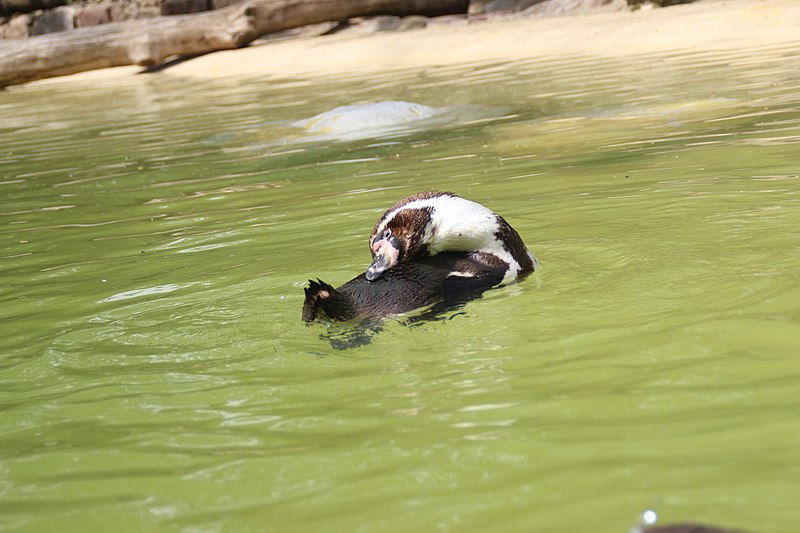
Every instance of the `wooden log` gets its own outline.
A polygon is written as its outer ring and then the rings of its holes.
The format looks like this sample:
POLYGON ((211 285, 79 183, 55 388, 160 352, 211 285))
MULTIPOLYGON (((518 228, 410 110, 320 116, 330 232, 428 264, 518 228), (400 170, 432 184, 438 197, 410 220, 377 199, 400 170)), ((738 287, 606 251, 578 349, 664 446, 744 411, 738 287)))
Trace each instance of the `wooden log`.
POLYGON ((127 21, 77 29, 65 32, 0 43, 0 87, 106 67, 129 65, 154 66, 171 56, 197 54, 242 47, 264 34, 327 21, 341 21, 358 16, 389 15, 424 15, 431 16, 466 12, 469 0, 244 0, 231 6, 214 11, 194 14, 127 21))

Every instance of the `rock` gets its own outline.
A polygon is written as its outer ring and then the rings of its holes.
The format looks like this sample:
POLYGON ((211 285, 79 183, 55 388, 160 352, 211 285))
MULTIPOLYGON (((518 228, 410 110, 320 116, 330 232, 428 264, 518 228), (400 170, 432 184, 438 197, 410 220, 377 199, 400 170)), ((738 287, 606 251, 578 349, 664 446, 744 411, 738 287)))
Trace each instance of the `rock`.
POLYGON ((628 5, 635 9, 649 5, 653 5, 659 7, 666 7, 674 5, 692 3, 696 0, 627 0, 628 5))
POLYGON ((29 14, 17 14, 6 20, 0 26, 0 39, 20 39, 28 37, 31 18, 29 14))
POLYGON ((111 0, 112 9, 111 13, 114 22, 125 20, 149 18, 157 17, 161 16, 161 4, 160 0, 137 0, 133 1, 121 0, 111 0))
POLYGON ((362 18, 357 19, 359 28, 366 33, 371 33, 383 31, 391 31, 395 30, 400 26, 401 18, 396 16, 374 16, 376 17, 362 18))
POLYGON ((523 12, 523 15, 527 15, 545 17, 562 15, 567 14, 592 13, 604 11, 618 11, 627 9, 628 5, 626 0, 547 0, 530 7, 523 12))
POLYGON ((357 35, 388 31, 404 31, 424 28, 428 25, 429 19, 423 16, 409 16, 405 17, 391 16, 374 16, 372 17, 355 17, 348 20, 345 24, 339 25, 331 29, 328 33, 336 33, 355 34, 357 35))
POLYGON ((210 5, 210 9, 218 9, 222 8, 227 7, 241 0, 209 0, 210 5))
POLYGON ((397 31, 407 31, 412 30, 423 29, 427 27, 429 18, 422 16, 407 16, 402 19, 399 26, 398 25, 397 31))
MULTIPOLYGON (((109 8, 110 22, 120 22, 126 20, 126 16, 121 3, 112 3, 109 8)), ((160 16, 160 12, 153 8, 148 9, 143 7, 142 11, 138 12, 134 15, 134 18, 144 18, 160 16)))
POLYGON ((207 11, 211 9, 211 2, 208 0, 164 0, 161 5, 161 15, 177 15, 195 13, 207 11))
POLYGON ((0 0, 0 14, 10 15, 16 13, 30 13, 40 9, 49 9, 64 5, 67 0, 0 0))
POLYGON ((434 26, 440 26, 469 25, 470 21, 469 17, 465 14, 461 15, 448 15, 433 17, 429 19, 428 24, 434 26))
MULTIPOLYGON (((544 17, 561 15, 623 10, 641 2, 650 2, 651 0, 471 0, 469 10, 469 14, 474 20, 484 15, 503 18, 513 13, 517 13, 521 16, 533 16, 544 17)), ((694 0, 653 0, 654 2, 669 3, 690 2, 694 0)))
POLYGON ((69 30, 74 28, 75 7, 70 6, 61 6, 54 9, 45 11, 42 14, 35 18, 31 27, 30 35, 36 35, 59 32, 69 30))
POLYGON ((112 12, 111 4, 92 4, 84 7, 79 11, 75 17, 75 27, 82 27, 93 26, 108 23, 113 20, 111 10, 112 12))
POLYGON ((321 23, 309 25, 273 33, 267 34, 259 38, 259 42, 273 42, 294 39, 316 37, 330 33, 338 27, 340 23, 333 21, 329 21, 321 23))
POLYGON ((470 0, 468 13, 471 15, 476 15, 497 12, 502 12, 509 13, 522 11, 544 0, 470 0))
POLYGON ((352 140, 382 136, 406 130, 420 124, 422 120, 431 119, 441 114, 443 110, 416 103, 400 101, 382 101, 372 103, 341 106, 306 119, 294 122, 292 126, 303 129, 307 134, 317 134, 312 139, 352 140))
POLYGON ((345 23, 333 29, 329 33, 339 33, 360 35, 370 34, 378 32, 399 30, 402 23, 402 18, 397 16, 376 16, 372 17, 355 17, 350 19, 345 23))

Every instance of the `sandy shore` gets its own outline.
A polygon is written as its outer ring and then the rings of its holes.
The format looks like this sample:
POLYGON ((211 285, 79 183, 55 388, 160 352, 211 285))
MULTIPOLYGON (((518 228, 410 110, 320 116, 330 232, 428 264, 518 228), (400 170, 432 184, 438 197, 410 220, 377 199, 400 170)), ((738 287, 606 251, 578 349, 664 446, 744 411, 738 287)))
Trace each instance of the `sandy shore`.
MULTIPOLYGON (((469 24, 435 25, 426 29, 406 32, 363 35, 334 35, 255 45, 247 48, 210 54, 164 69, 163 74, 185 77, 214 78, 238 76, 334 76, 338 73, 371 72, 400 68, 408 68, 502 59, 509 60, 576 54, 596 54, 600 56, 620 56, 672 51, 705 51, 755 48, 765 46, 800 45, 800 0, 710 0, 705 2, 663 8, 547 18, 529 18, 506 21, 492 20, 469 24)), ((140 67, 119 67, 37 82, 42 83, 76 82, 128 76, 140 71, 140 67)))

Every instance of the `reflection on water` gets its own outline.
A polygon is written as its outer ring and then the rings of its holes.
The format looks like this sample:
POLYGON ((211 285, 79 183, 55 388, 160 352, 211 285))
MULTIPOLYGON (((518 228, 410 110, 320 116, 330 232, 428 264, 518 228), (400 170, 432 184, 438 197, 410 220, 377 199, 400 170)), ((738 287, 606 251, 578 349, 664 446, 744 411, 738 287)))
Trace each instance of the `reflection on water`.
POLYGON ((572 57, 460 65, 333 81, 260 79, 189 82, 161 73, 87 87, 65 83, 16 88, 0 94, 2 333, 0 454, 0 529, 231 530, 298 529, 583 531, 627 531, 648 508, 666 522, 694 520, 759 531, 794 531, 799 488, 787 482, 798 459, 796 351, 800 332, 798 273, 800 94, 796 91, 800 57, 795 50, 767 49, 737 53, 666 54, 620 60, 572 57), (521 284, 493 291, 443 320, 419 323, 388 319, 368 345, 338 352, 321 338, 336 332, 301 322, 302 287, 312 275, 339 285, 364 268, 371 225, 388 205, 410 193, 431 188, 451 190, 502 213, 537 253, 543 268, 521 284), (496 110, 437 125, 346 141, 285 142, 288 124, 346 105, 397 100, 438 108, 496 110))

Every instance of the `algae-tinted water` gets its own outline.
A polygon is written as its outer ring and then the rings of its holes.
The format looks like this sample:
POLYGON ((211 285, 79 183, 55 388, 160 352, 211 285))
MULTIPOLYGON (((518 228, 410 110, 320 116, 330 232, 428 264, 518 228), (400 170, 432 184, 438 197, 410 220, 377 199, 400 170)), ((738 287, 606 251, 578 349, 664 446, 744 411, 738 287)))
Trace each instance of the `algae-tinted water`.
POLYGON ((570 57, 519 63, 475 64, 322 81, 277 79, 201 81, 148 74, 91 88, 65 83, 14 89, 0 94, 0 317, 0 529, 32 531, 627 531, 646 508, 657 511, 662 521, 698 520, 766 532, 795 532, 799 520, 800 281, 800 57, 795 50, 771 49, 735 53, 664 55, 622 60, 570 57), (390 319, 368 344, 341 352, 328 341, 339 329, 300 322, 303 284, 313 276, 338 285, 364 270, 369 261, 367 237, 379 213, 404 195, 431 188, 449 190, 492 207, 514 225, 543 264, 541 270, 520 284, 496 290, 439 321, 413 324, 390 319), (484 111, 391 138, 311 142, 285 125, 339 106, 390 99, 484 111))

